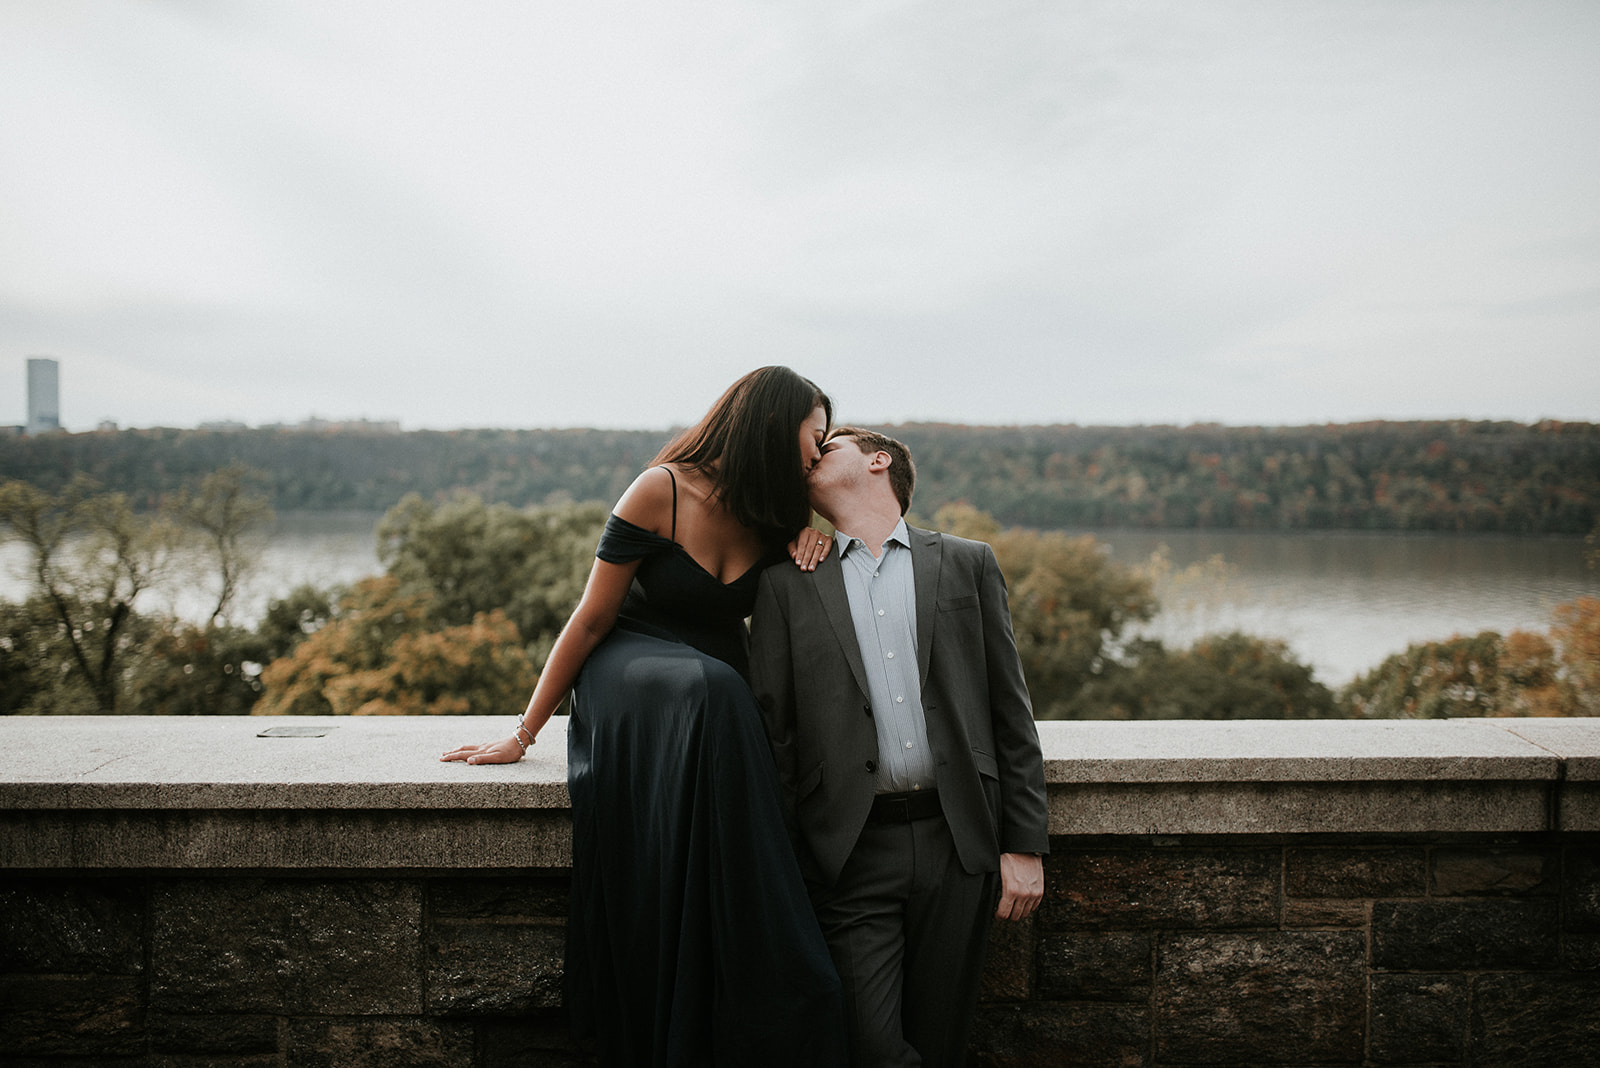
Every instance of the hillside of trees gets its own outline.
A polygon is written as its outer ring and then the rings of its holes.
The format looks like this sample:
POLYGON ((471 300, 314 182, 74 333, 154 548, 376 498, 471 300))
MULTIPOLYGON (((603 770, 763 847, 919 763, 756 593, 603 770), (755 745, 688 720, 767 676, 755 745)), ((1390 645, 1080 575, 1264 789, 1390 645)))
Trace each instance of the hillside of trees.
MULTIPOLYGON (((1299 427, 1084 427, 1074 426, 992 427, 916 423, 881 428, 908 443, 920 466, 916 508, 925 515, 959 501, 992 515, 1001 525, 1049 529, 1080 527, 1410 530, 1584 535, 1600 522, 1600 423, 1386 422, 1299 427)), ((394 434, 268 430, 215 431, 152 429, 0 439, 0 480, 17 479, 54 494, 79 473, 124 493, 141 510, 232 462, 265 473, 261 489, 278 510, 387 510, 409 493, 442 501, 458 490, 513 507, 614 500, 670 435, 667 431, 537 430, 420 431, 394 434)))

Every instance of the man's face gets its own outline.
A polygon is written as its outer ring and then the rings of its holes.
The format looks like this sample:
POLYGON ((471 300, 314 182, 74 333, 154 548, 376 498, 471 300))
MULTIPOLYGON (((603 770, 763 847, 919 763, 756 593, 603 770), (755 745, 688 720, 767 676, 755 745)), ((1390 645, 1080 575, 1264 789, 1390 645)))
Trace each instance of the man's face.
POLYGON ((867 480, 870 457, 861 450, 855 438, 848 435, 836 435, 828 439, 821 447, 821 457, 808 474, 807 483, 812 507, 824 516, 829 515, 842 496, 867 480))

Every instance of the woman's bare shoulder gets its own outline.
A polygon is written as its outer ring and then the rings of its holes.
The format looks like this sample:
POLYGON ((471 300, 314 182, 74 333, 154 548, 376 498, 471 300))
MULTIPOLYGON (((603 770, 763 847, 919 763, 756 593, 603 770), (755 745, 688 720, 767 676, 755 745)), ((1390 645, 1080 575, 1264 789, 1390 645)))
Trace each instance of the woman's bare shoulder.
POLYGON ((628 522, 666 537, 670 535, 673 511, 674 475, 663 466, 655 466, 642 472, 621 496, 613 509, 613 513, 628 522))

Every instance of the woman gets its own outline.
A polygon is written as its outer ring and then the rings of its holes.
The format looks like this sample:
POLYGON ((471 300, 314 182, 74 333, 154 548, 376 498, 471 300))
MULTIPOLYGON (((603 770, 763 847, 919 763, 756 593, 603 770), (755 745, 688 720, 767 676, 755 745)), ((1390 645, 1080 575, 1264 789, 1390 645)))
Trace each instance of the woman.
MULTIPOLYGON (((567 938, 567 1000, 576 1031, 594 1036, 602 1065, 833 1065, 847 1062, 840 985, 813 916, 783 822, 776 776, 761 719, 746 680, 747 636, 743 623, 753 604, 758 575, 809 522, 805 480, 832 420, 831 402, 814 384, 784 367, 765 367, 738 380, 700 421, 668 444, 616 503, 580 603, 556 643, 513 737, 447 752, 442 759, 491 764, 519 760, 569 689, 573 696, 567 748, 574 831, 571 913, 567 938)), ((829 545, 812 531, 799 539, 795 563, 812 568, 829 545)))

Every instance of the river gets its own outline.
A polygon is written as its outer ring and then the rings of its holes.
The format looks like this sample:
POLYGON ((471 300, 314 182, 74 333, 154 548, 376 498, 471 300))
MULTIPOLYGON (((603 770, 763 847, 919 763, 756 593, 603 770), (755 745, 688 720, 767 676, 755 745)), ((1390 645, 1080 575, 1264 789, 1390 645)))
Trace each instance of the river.
MULTIPOLYGON (((1412 643, 1485 630, 1546 629, 1553 606, 1583 595, 1600 596, 1600 573, 1585 566, 1582 539, 1358 533, 1091 530, 1118 562, 1143 566, 1158 552, 1164 553, 1157 588, 1163 610, 1143 632, 1181 645, 1204 633, 1233 629, 1285 639, 1328 685, 1338 686, 1412 643)), ((299 583, 330 585, 377 573, 373 514, 283 515, 265 544, 260 568, 243 587, 237 617, 258 620, 269 598, 282 596, 299 583)), ((0 597, 16 599, 26 591, 21 546, 0 545, 0 597)), ((195 618, 210 610, 204 592, 197 589, 150 598, 145 608, 168 608, 195 618)))

